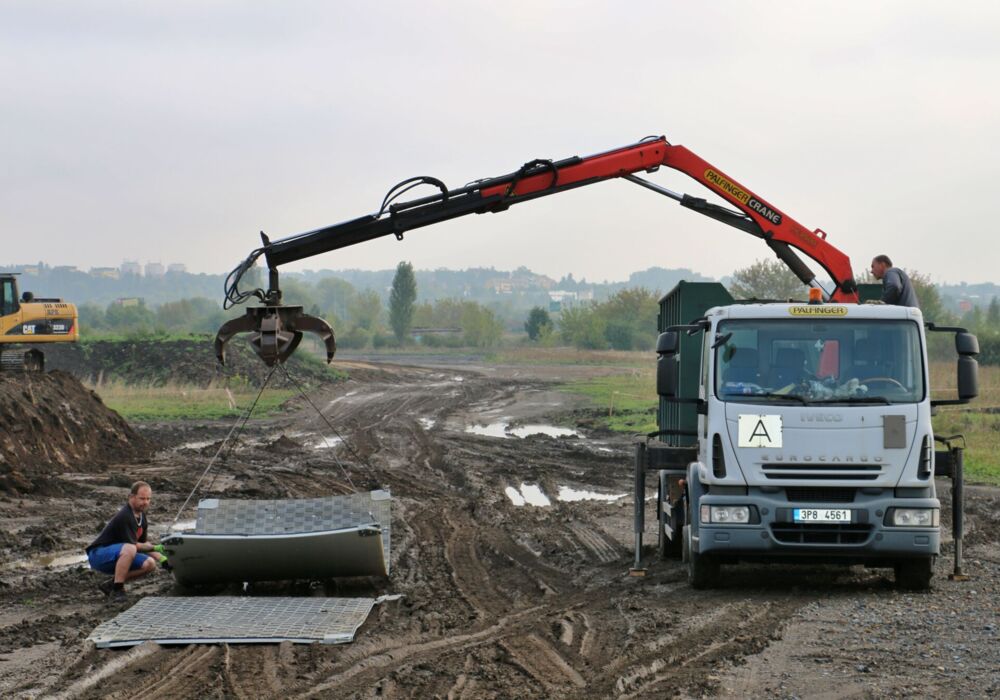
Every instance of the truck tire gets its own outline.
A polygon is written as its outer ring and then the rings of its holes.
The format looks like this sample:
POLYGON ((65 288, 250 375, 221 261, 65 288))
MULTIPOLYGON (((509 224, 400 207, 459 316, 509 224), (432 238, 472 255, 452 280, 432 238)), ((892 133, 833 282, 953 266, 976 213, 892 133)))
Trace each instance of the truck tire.
POLYGON ((895 578, 897 588, 904 590, 919 591, 930 590, 933 573, 933 558, 906 559, 898 561, 895 566, 895 578))
POLYGON ((693 551, 691 540, 691 529, 689 525, 685 525, 683 529, 684 537, 683 536, 684 558, 687 562, 688 580, 693 589, 700 590, 709 589, 717 585, 720 572, 720 566, 717 560, 709 555, 701 554, 693 551))

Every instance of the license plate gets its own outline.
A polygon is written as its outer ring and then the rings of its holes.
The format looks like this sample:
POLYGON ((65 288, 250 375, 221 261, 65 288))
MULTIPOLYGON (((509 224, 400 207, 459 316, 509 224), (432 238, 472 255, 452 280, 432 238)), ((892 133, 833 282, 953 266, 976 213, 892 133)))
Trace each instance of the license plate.
POLYGON ((851 523, 851 510, 847 509, 793 509, 793 521, 799 522, 840 523, 851 523))

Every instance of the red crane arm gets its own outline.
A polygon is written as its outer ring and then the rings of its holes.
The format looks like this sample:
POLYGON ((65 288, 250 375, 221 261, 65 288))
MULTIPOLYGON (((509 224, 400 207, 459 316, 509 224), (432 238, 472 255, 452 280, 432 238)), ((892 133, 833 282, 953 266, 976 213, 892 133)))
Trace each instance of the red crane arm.
POLYGON ((509 201, 522 197, 541 194, 554 187, 562 189, 616 177, 626 177, 640 171, 653 171, 661 165, 680 171, 702 184, 739 209, 760 228, 760 237, 774 243, 783 243, 800 251, 823 267, 837 286, 831 297, 836 301, 857 302, 858 296, 849 257, 826 240, 826 233, 820 230, 810 231, 786 214, 683 146, 670 144, 662 137, 586 158, 559 168, 557 180, 553 183, 553 172, 546 171, 480 190, 484 198, 500 195, 509 201))

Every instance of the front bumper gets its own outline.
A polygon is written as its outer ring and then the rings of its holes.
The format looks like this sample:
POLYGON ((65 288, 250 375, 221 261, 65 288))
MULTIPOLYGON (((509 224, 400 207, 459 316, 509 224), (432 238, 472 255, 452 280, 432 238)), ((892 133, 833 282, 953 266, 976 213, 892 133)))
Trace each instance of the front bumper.
MULTIPOLYGON (((939 555, 940 549, 940 527, 892 527, 884 524, 888 508, 941 508, 938 499, 900 499, 891 494, 874 496, 858 493, 853 502, 792 502, 782 493, 771 494, 751 491, 747 496, 702 495, 698 505, 753 505, 759 514, 759 522, 745 525, 699 523, 692 537, 692 547, 695 552, 716 555, 731 559, 806 559, 835 560, 842 563, 870 563, 939 555), (851 522, 839 524, 794 523, 792 512, 796 508, 812 508, 851 509, 851 522)), ((701 509, 692 509, 696 515, 701 509)))

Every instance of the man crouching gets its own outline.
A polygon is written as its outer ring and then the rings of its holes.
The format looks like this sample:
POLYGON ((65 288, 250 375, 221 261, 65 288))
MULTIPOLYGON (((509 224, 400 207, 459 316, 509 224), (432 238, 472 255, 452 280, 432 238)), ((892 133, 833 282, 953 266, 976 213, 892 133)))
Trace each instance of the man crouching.
POLYGON ((127 600, 123 583, 146 575, 155 570, 157 561, 167 567, 167 557, 163 555, 162 545, 152 545, 147 542, 148 524, 146 513, 151 501, 151 486, 143 481, 137 481, 131 487, 127 503, 111 519, 98 536, 86 549, 90 568, 103 573, 113 575, 113 579, 104 582, 99 586, 111 602, 121 602, 127 600))

